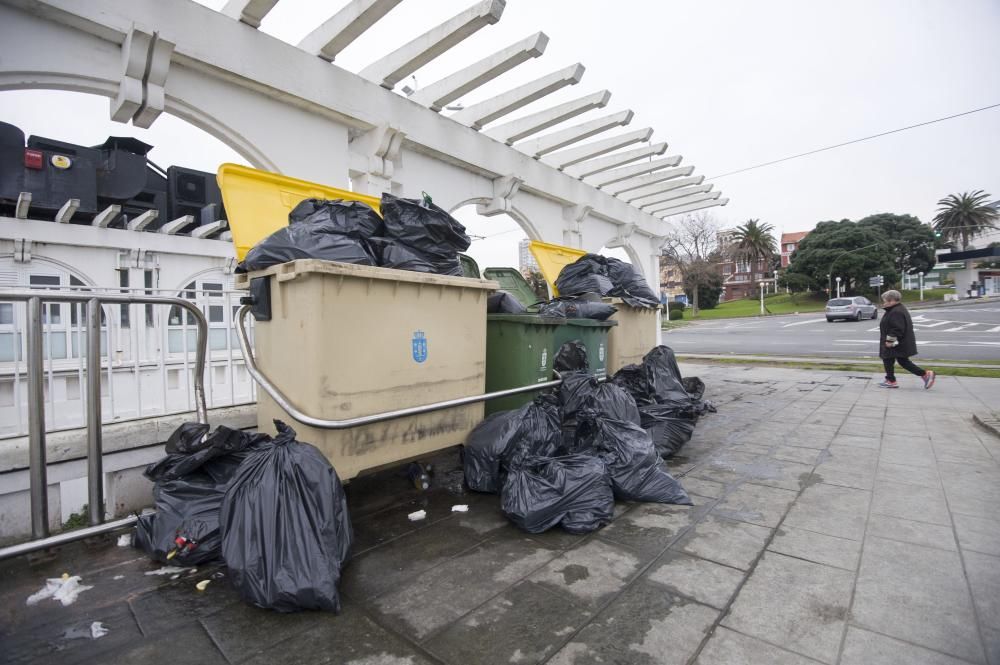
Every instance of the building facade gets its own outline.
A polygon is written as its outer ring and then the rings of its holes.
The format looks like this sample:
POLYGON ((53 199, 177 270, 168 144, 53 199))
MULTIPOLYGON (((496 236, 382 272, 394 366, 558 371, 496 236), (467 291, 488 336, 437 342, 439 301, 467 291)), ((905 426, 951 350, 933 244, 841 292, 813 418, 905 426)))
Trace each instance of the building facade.
POLYGON ((525 238, 520 241, 518 245, 519 267, 519 271, 526 277, 533 272, 540 272, 539 266, 535 258, 530 251, 530 239, 525 238))
POLYGON ((780 247, 781 269, 787 268, 791 260, 791 256, 803 239, 810 233, 806 230, 805 232, 783 233, 781 237, 780 247))

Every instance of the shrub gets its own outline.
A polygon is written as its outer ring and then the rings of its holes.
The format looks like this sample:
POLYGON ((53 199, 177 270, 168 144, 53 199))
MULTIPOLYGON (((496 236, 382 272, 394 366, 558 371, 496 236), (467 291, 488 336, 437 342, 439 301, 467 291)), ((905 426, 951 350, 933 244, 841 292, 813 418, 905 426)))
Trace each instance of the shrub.
POLYGON ((683 309, 669 309, 669 320, 673 321, 674 320, 679 320, 683 319, 683 309))
POLYGON ((667 305, 669 311, 679 310, 683 311, 686 307, 685 303, 676 301, 671 301, 667 303, 667 305))

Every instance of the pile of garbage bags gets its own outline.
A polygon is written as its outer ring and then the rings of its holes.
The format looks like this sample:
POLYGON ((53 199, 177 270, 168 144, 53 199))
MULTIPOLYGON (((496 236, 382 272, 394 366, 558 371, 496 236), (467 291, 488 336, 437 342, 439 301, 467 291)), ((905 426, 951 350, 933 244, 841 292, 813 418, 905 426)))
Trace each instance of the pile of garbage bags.
POLYGON ((148 466, 143 473, 154 482, 155 512, 138 517, 134 545, 160 562, 192 566, 221 558, 229 568, 229 578, 243 599, 255 605, 284 612, 308 609, 340 611, 338 588, 341 570, 349 558, 353 535, 344 490, 335 470, 320 451, 310 444, 298 442, 293 429, 276 419, 277 437, 248 433, 221 426, 210 434, 208 425, 191 423, 180 426, 168 439, 165 458, 148 466))
POLYGON ((561 296, 570 296, 588 293, 595 293, 601 296, 619 297, 630 306, 638 308, 659 308, 660 302, 658 295, 652 291, 640 273, 630 264, 619 259, 592 254, 586 254, 573 263, 564 267, 556 280, 555 285, 561 296))
POLYGON ((690 498, 677 480, 668 473, 661 458, 672 456, 689 440, 698 416, 715 408, 701 399, 705 385, 698 379, 688 384, 702 391, 696 395, 686 391, 671 348, 658 346, 645 356, 642 364, 625 367, 609 381, 603 383, 588 372, 586 348, 579 341, 564 343, 553 362, 564 383, 552 393, 540 395, 522 408, 491 414, 470 433, 463 450, 464 479, 470 490, 500 494, 502 511, 519 528, 535 534, 559 525, 571 533, 588 533, 612 521, 615 500, 691 505, 690 498))
POLYGON ((260 241, 251 249, 238 267, 239 272, 248 272, 299 259, 315 259, 455 276, 463 276, 458 254, 468 248, 471 242, 462 225, 425 195, 422 199, 407 199, 383 193, 380 204, 381 216, 371 206, 359 201, 308 199, 302 201, 289 213, 289 224, 260 241))

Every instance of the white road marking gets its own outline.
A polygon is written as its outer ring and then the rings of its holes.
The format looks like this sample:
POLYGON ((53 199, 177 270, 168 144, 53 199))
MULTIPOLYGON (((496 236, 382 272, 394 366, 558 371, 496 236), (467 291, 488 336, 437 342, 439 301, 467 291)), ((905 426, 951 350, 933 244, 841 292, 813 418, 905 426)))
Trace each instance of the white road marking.
POLYGON ((977 325, 982 325, 978 323, 965 323, 965 324, 952 328, 941 331, 944 332, 959 332, 977 325))
POLYGON ((802 325, 825 321, 825 317, 821 319, 813 319, 802 321, 792 323, 783 325, 782 328, 787 328, 789 327, 802 325))

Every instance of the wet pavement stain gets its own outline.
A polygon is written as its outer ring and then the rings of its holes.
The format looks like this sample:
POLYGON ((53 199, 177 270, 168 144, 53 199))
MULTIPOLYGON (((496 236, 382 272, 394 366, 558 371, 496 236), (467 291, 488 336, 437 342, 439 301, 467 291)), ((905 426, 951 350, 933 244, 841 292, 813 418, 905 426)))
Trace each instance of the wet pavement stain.
POLYGON ((584 566, 577 564, 569 564, 560 571, 566 584, 571 585, 578 581, 586 579, 590 577, 589 569, 584 566))

